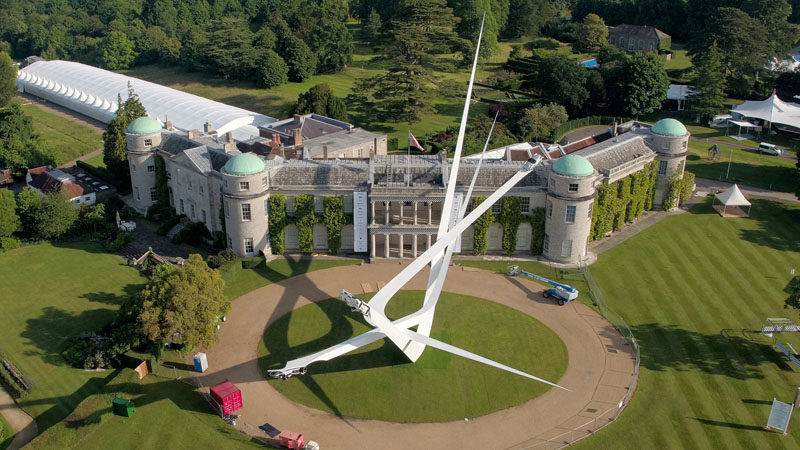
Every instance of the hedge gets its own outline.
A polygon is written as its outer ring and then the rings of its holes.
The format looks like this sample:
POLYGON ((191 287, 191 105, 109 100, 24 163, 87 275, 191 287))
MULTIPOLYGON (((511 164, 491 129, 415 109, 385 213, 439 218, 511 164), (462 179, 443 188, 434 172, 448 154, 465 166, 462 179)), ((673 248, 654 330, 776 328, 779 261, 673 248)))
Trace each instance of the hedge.
POLYGON ((269 197, 269 229, 270 243, 273 254, 283 254, 285 250, 284 241, 284 229, 287 223, 286 208, 286 197, 282 194, 276 194, 269 197))
POLYGON ((294 221, 298 230, 298 238, 300 250, 305 253, 311 253, 313 250, 313 227, 317 220, 314 210, 314 196, 309 194, 302 194, 295 197, 294 212, 295 210, 294 221))
POLYGON ((346 221, 343 209, 344 202, 342 196, 326 196, 323 198, 324 210, 323 221, 327 229, 328 252, 334 255, 338 253, 341 247, 341 231, 346 221))

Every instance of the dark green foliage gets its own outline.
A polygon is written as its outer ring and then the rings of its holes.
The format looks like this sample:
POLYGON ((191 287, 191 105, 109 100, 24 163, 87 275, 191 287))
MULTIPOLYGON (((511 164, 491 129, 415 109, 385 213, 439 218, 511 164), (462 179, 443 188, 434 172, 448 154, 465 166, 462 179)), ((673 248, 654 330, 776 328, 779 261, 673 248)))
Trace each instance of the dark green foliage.
POLYGON ((155 185, 157 197, 157 203, 162 207, 170 207, 169 191, 167 174, 164 160, 161 156, 157 155, 155 157, 155 173, 156 181, 155 185))
POLYGON ((554 2, 548 1, 516 0, 509 0, 509 11, 506 25, 502 33, 504 37, 513 39, 528 36, 538 36, 543 28, 551 22, 557 19, 558 11, 554 2))
POLYGON ((606 72, 606 88, 613 107, 616 113, 627 116, 635 116, 648 113, 661 106, 666 97, 669 81, 667 77, 663 62, 657 54, 637 54, 632 56, 622 64, 606 72))
POLYGON ((523 222, 524 217, 521 212, 521 199, 518 197, 503 197, 501 200, 502 203, 501 212, 497 219, 503 228, 503 240, 502 242, 503 254, 510 256, 515 252, 516 248, 517 235, 519 224, 523 222))
POLYGON ((523 84, 523 88, 533 91, 545 103, 554 103, 563 105, 570 114, 581 109, 589 96, 586 86, 587 80, 587 70, 576 60, 560 54, 552 54, 539 59, 535 66, 535 70, 526 80, 523 84))
POLYGON ((193 245, 198 245, 202 244, 204 239, 209 240, 213 238, 203 222, 190 222, 172 238, 173 243, 179 244, 182 243, 187 243, 193 245))
POLYGON ((361 36, 364 41, 371 43, 377 42, 381 36, 383 29, 380 14, 373 8, 363 23, 361 31, 361 36))
POLYGON ((786 299, 785 302, 786 307, 790 307, 796 309, 800 309, 800 276, 794 276, 787 286, 785 290, 789 295, 786 299))
POLYGON ((38 193, 25 186, 16 197, 16 209, 20 222, 21 227, 20 234, 24 237, 34 238, 36 234, 36 214, 39 209, 41 202, 41 198, 38 193))
POLYGON ((317 220, 314 210, 314 195, 304 194, 295 196, 294 215, 294 222, 298 230, 299 247, 302 252, 310 254, 313 250, 313 227, 317 220))
POLYGON ((100 46, 100 54, 99 61, 101 66, 107 69, 114 70, 127 69, 134 60, 136 56, 134 49, 134 44, 124 33, 117 31, 112 31, 102 42, 100 46))
POLYGON ((306 43, 294 36, 289 36, 279 52, 285 61, 288 67, 288 77, 290 81, 297 82, 301 82, 315 73, 317 62, 316 57, 306 43))
POLYGON ((550 50, 558 48, 560 44, 557 40, 551 38, 545 37, 541 37, 528 42, 525 44, 525 48, 530 50, 537 49, 548 49, 550 50))
POLYGON ((127 99, 124 101, 118 96, 119 107, 116 113, 116 117, 108 124, 103 134, 103 160, 110 175, 121 184, 130 185, 130 172, 126 149, 127 145, 125 132, 133 120, 147 115, 146 111, 136 95, 131 88, 127 99))
POLYGON ((106 250, 112 253, 118 252, 124 248, 132 242, 133 242, 134 238, 133 234, 126 232, 119 232, 114 240, 109 243, 106 247, 106 250))
POLYGON ((521 111, 517 120, 516 125, 517 135, 527 141, 547 141, 552 135, 554 130, 564 124, 568 119, 568 115, 564 107, 559 104, 553 103, 545 105, 535 104, 521 111))
POLYGON ((726 98, 725 94, 726 82, 724 71, 722 64, 722 55, 715 42, 707 51, 701 53, 697 53, 692 57, 692 61, 696 75, 693 82, 696 91, 694 109, 701 115, 702 119, 708 120, 715 115, 725 110, 725 104, 726 98))
POLYGON ((25 397, 30 391, 31 387, 29 382, 27 382, 23 374, 7 359, 0 354, 0 386, 14 398, 19 399, 25 397))
POLYGON ((0 237, 9 237, 19 229, 20 225, 20 221, 16 211, 17 206, 15 196, 13 192, 7 189, 0 189, 0 237))
POLYGON ((682 205, 689 201, 692 195, 695 183, 695 175, 690 172, 684 172, 680 189, 680 204, 682 205))
POLYGON ((662 209, 666 211, 682 205, 691 198, 695 177, 691 172, 686 172, 682 175, 680 171, 676 171, 670 178, 668 188, 662 203, 662 209))
POLYGON ((543 247, 545 231, 545 208, 536 208, 531 211, 532 214, 529 219, 532 227, 531 248, 531 255, 541 255, 543 251, 543 247))
POLYGON ((276 194, 269 197, 269 232, 271 249, 273 254, 283 254, 285 250, 284 229, 287 223, 286 210, 286 199, 284 194, 276 194))
POLYGON ((397 150, 399 145, 398 140, 397 138, 389 138, 387 142, 387 147, 388 151, 395 151, 397 150))
POLYGON ((64 194, 59 192, 46 195, 41 201, 38 208, 34 213, 36 236, 43 239, 55 239, 60 237, 66 233, 77 219, 78 213, 68 197, 64 194))
POLYGON ((343 99, 335 96, 329 85, 322 83, 314 86, 304 93, 298 94, 298 99, 293 112, 296 114, 305 114, 314 113, 343 121, 347 121, 347 106, 343 99))
POLYGON ((157 227, 156 231, 159 235, 164 236, 176 225, 181 221, 182 216, 174 214, 162 219, 161 223, 157 227))
MULTIPOLYGON (((488 231, 490 227, 495 221, 495 217, 490 208, 476 220, 473 224, 474 235, 473 254, 478 255, 485 255, 488 249, 488 231)), ((486 197, 478 196, 473 196, 473 209, 486 200, 486 197)))
MULTIPOLYGON (((464 142, 463 155, 468 155, 481 152, 484 146, 492 124, 492 119, 483 115, 471 120, 464 142)), ((508 129, 503 123, 497 122, 494 127, 491 138, 489 142, 489 149, 497 148, 517 143, 520 140, 512 133, 508 129)), ((453 126, 431 138, 421 140, 423 145, 429 142, 437 136, 445 136, 448 138, 441 140, 437 140, 436 147, 445 148, 452 151, 455 147, 458 130, 457 126, 453 126)))
POLYGON ((340 196, 323 196, 324 210, 323 220, 327 230, 328 252, 334 255, 338 253, 341 246, 341 230, 345 223, 345 216, 343 210, 343 198, 340 196))
POLYGON ((20 241, 12 237, 0 237, 0 249, 5 250, 9 250, 20 247, 20 241))
POLYGON ((0 51, 0 108, 4 108, 16 94, 16 80, 17 68, 13 64, 13 62, 7 53, 0 51))
MULTIPOLYGON (((213 269, 217 269, 226 283, 230 283, 242 269, 242 261, 234 251, 230 249, 227 249, 215 255, 208 256, 207 262, 208 266, 213 269)), ((259 262, 264 259, 258 258, 259 262)))
POLYGON ((602 18, 594 14, 588 14, 583 20, 581 25, 579 38, 575 44, 576 49, 582 52, 597 52, 602 46, 606 45, 609 32, 602 18))
POLYGON ((257 81, 260 86, 267 88, 275 87, 288 82, 288 67, 282 58, 272 50, 268 50, 258 64, 257 70, 257 81))
POLYGON ((17 104, 12 104, 0 109, 0 167, 11 169, 16 176, 24 176, 27 169, 44 165, 51 165, 58 162, 54 152, 40 140, 39 136, 34 132, 31 120, 17 104))

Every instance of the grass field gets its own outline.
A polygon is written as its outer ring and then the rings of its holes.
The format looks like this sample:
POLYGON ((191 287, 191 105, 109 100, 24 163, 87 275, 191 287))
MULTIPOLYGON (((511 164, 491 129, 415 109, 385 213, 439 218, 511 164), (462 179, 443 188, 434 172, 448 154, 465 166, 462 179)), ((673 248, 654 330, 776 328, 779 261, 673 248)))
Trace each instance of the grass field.
POLYGON ((99 245, 90 243, 52 244, 43 243, 13 250, 0 254, 0 316, 3 325, 0 329, 0 345, 5 355, 13 361, 24 374, 32 379, 35 387, 31 393, 19 400, 19 405, 34 418, 42 431, 65 418, 80 401, 99 390, 112 374, 108 372, 90 372, 70 367, 60 356, 66 339, 86 331, 97 329, 114 318, 115 311, 127 295, 138 292, 144 280, 135 269, 126 266, 119 257, 105 253, 99 245))
POLYGON ((40 435, 25 448, 34 449, 109 449, 158 448, 181 449, 212 448, 264 448, 261 443, 253 440, 224 423, 213 411, 205 400, 188 385, 178 381, 150 376, 140 381, 133 370, 123 369, 99 392, 88 397, 62 422, 52 427, 40 435), (113 415, 110 405, 115 396, 132 400, 136 409, 132 417, 126 418, 113 415))
POLYGON ((0 413, 0 450, 5 450, 9 446, 14 435, 14 432, 4 417, 0 413))
MULTIPOLYGON (((397 422, 439 422, 472 418, 516 405, 545 392, 550 387, 497 369, 434 349, 427 349, 416 363, 412 364, 394 346, 381 340, 343 357, 315 365, 314 374, 283 380, 270 380, 272 386, 291 399, 307 406, 347 417, 367 418, 397 422)), ((555 333, 533 318, 508 307, 473 297, 444 293, 438 305, 432 332, 433 337, 480 354, 500 358, 503 363, 555 382, 563 375, 567 365, 567 349, 555 333), (509 353, 508 348, 534 348, 538 351, 509 353), (493 326, 497 322, 505 325, 499 330, 493 326)), ((279 319, 268 328, 258 349, 262 370, 277 368, 287 361, 322 349, 369 330, 369 326, 354 316, 346 305, 337 299, 330 299, 298 309, 279 319)), ((416 310, 422 305, 423 291, 401 291, 387 306, 388 317, 395 319, 416 310)))
POLYGON ((225 295, 230 299, 234 299, 249 292, 268 284, 278 282, 290 277, 304 273, 338 266, 359 264, 361 260, 351 259, 316 259, 302 258, 296 259, 289 257, 282 259, 277 259, 265 265, 261 265, 253 269, 242 269, 225 288, 225 295))
POLYGON ((71 120, 37 105, 31 103, 22 105, 23 111, 32 118, 34 130, 45 140, 46 145, 55 150, 58 156, 57 163, 62 164, 68 162, 93 151, 102 148, 102 132, 75 120, 71 120))
MULTIPOLYGON (((631 404, 615 423, 580 444, 578 448, 684 448, 767 449, 800 447, 800 434, 792 432, 800 425, 800 419, 793 417, 788 436, 763 430, 773 397, 790 403, 800 382, 800 372, 758 332, 766 317, 790 317, 798 321, 798 312, 784 310, 785 288, 791 278, 790 269, 800 267, 800 205, 755 200, 751 219, 723 219, 712 210, 707 199, 689 213, 669 217, 604 253, 590 269, 606 300, 629 324, 640 346, 642 362, 638 389, 631 404)), ((780 341, 800 345, 800 336, 780 335, 780 341)), ((521 263, 532 271, 542 270, 543 266, 535 263, 521 263)), ((585 287, 570 280, 582 292, 581 299, 588 303, 585 287)))
POLYGON ((686 169, 700 177, 736 183, 784 192, 795 192, 798 184, 798 170, 795 166, 796 161, 771 155, 759 154, 756 150, 735 148, 722 145, 718 145, 720 151, 715 161, 710 161, 707 150, 714 144, 690 139, 689 146, 690 153, 687 157, 686 169), (729 157, 731 161, 730 170, 728 173, 729 157))

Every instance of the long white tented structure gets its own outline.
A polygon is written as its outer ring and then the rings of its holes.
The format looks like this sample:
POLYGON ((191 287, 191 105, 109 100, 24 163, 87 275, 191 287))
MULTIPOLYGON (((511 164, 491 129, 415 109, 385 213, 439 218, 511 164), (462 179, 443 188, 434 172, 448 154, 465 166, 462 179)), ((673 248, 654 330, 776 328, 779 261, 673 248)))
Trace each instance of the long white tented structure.
POLYGON ((715 201, 718 200, 724 205, 723 210, 723 214, 728 206, 742 207, 747 205, 748 209, 747 215, 749 216, 751 204, 745 197, 739 188, 737 184, 735 184, 725 191, 715 195, 715 201))
POLYGON ((149 115, 164 123, 167 119, 178 129, 185 131, 195 129, 202 130, 206 122, 221 135, 231 131, 236 140, 246 140, 259 135, 257 126, 276 121, 271 117, 225 104, 157 84, 76 62, 55 60, 36 62, 19 70, 16 82, 17 89, 104 123, 109 123, 116 115, 118 96, 126 100, 130 87, 136 93, 149 115))
POLYGON ((759 119, 772 124, 791 127, 796 129, 800 133, 800 105, 793 103, 783 102, 774 92, 770 97, 762 101, 747 101, 743 104, 735 106, 731 111, 735 119, 748 118, 752 118, 759 119))

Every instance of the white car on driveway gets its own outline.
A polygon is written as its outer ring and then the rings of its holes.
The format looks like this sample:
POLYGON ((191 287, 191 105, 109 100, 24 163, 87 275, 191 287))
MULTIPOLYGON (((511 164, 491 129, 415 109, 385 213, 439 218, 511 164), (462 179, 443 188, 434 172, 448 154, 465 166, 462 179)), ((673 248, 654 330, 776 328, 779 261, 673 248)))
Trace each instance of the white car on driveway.
POLYGON ((781 154, 781 150, 779 149, 773 144, 761 142, 758 148, 759 153, 764 153, 776 156, 778 156, 781 154))

